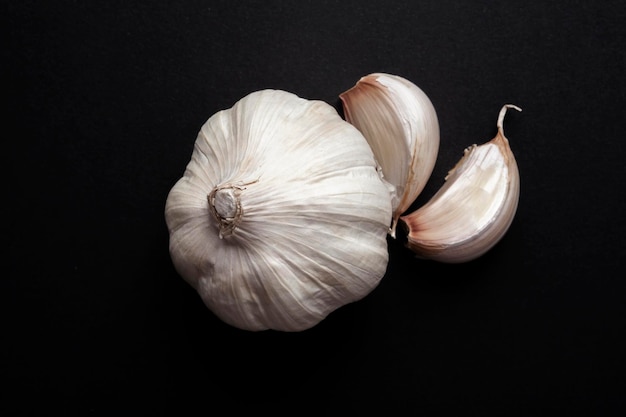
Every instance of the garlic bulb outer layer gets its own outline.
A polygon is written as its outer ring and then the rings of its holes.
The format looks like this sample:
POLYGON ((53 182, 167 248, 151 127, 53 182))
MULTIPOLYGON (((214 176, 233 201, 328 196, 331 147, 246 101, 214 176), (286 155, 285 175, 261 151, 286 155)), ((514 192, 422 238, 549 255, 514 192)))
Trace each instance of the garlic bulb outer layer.
POLYGON ((333 107, 321 101, 307 100, 285 91, 268 89, 251 93, 240 100, 231 108, 214 114, 201 128, 189 163, 182 178, 173 186, 166 200, 165 216, 170 235, 170 253, 175 268, 184 279, 197 290, 205 304, 223 321, 241 329, 260 330, 300 331, 314 326, 338 307, 362 298, 375 288, 386 271, 388 260, 387 236, 391 213, 391 195, 393 188, 384 180, 368 143, 358 130, 339 116, 333 107))
POLYGON ((346 119, 361 131, 371 146, 375 156, 382 168, 385 179, 396 187, 396 198, 392 201, 393 217, 390 234, 394 238, 397 223, 400 216, 407 210, 424 188, 434 168, 439 149, 440 133, 436 111, 429 97, 415 84, 401 76, 383 73, 373 73, 361 78, 355 86, 340 95, 346 119))
POLYGON ((412 213, 399 218, 408 230, 407 246, 420 257, 447 263, 458 263, 470 261, 481 256, 494 246, 506 233, 512 222, 517 209, 520 192, 520 182, 518 166, 503 129, 503 121, 507 109, 512 108, 521 111, 519 107, 512 105, 506 105, 501 108, 497 123, 498 133, 493 139, 481 145, 473 145, 465 149, 463 157, 447 175, 445 183, 427 203, 412 213))

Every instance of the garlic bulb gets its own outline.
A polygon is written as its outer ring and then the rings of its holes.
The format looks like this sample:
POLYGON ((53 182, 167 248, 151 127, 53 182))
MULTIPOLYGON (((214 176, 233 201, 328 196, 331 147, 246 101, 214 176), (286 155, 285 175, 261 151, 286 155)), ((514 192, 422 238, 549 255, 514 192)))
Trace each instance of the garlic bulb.
POLYGON ((394 238, 397 223, 400 216, 407 210, 424 188, 434 168, 439 148, 440 136, 438 120, 433 104, 425 93, 413 83, 400 76, 382 73, 373 73, 361 78, 355 86, 340 95, 346 119, 360 130, 368 141, 382 169, 386 180, 396 187, 396 198, 392 201, 393 217, 390 234, 394 238))
POLYGON ((445 183, 425 205, 400 219, 408 231, 407 246, 420 257, 450 263, 457 263, 470 261, 482 255, 495 245, 507 231, 514 217, 518 203, 520 191, 520 182, 517 164, 503 129, 503 121, 507 109, 512 108, 521 111, 519 107, 512 105, 506 105, 501 108, 497 123, 498 133, 493 139, 479 146, 475 144, 465 149, 463 157, 448 174, 445 183))
POLYGON ((332 106, 321 101, 307 100, 282 90, 261 90, 247 95, 229 109, 218 112, 209 118, 199 132, 191 158, 182 178, 173 186, 166 200, 165 216, 170 235, 170 254, 177 272, 197 290, 205 304, 223 321, 241 329, 260 330, 300 331, 312 327, 338 307, 362 298, 375 288, 386 271, 388 261, 387 234, 391 217, 391 186, 384 180, 370 147, 360 132, 340 117, 332 106))

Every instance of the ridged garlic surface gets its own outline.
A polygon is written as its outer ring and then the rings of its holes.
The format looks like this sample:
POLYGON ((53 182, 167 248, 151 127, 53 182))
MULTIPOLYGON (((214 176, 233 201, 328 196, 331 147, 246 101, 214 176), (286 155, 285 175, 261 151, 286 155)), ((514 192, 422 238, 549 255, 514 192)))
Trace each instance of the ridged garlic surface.
POLYGON ((507 109, 511 108, 521 111, 519 107, 512 105, 506 105, 501 108, 497 123, 498 133, 493 139, 480 145, 475 144, 465 149, 463 157, 459 161, 449 172, 443 185, 427 203, 415 211, 399 218, 408 231, 407 246, 421 258, 447 263, 462 263, 478 258, 492 248, 505 234, 511 225, 517 209, 520 192, 520 182, 518 166, 503 129, 503 122, 507 109))
POLYGON ((342 305, 361 299, 376 287, 386 271, 388 260, 387 235, 391 217, 391 186, 382 179, 380 169, 366 140, 358 130, 339 116, 333 107, 321 101, 304 99, 286 91, 268 89, 251 93, 240 100, 231 108, 217 112, 202 126, 184 174, 171 189, 166 201, 165 216, 170 236, 170 254, 176 270, 200 295, 207 307, 226 323, 245 330, 299 331, 312 327, 342 305))
POLYGON ((382 169, 386 180, 396 187, 396 195, 392 202, 393 212, 393 220, 389 234, 394 238, 398 219, 412 204, 424 188, 434 168, 439 149, 440 133, 437 115, 432 102, 422 89, 412 82, 401 76, 383 73, 373 73, 363 77, 351 88, 340 95, 346 119, 360 130, 368 141, 382 169))

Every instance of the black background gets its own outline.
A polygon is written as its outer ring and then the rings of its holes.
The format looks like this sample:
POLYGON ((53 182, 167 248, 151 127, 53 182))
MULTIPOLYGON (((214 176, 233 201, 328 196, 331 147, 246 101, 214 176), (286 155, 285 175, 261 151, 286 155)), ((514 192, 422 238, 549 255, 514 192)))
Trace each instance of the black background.
POLYGON ((218 415, 238 411, 333 414, 430 415, 621 415, 626 409, 626 323, 624 155, 625 150, 625 7, 623 1, 324 1, 22 1, 2 1, 4 129, 3 233, 8 251, 2 276, 1 388, 3 415, 218 415), (382 71, 404 76, 424 89, 436 107, 441 127, 441 151, 431 180, 414 205, 419 206, 431 196, 468 145, 492 139, 500 106, 512 102, 524 110, 506 114, 505 130, 519 164, 522 186, 518 212, 506 237, 484 257, 459 266, 415 260, 401 240, 391 241, 389 270, 378 287, 363 300, 340 308, 316 327, 300 333, 244 332, 222 323, 202 303, 198 295, 173 270, 163 212, 167 192, 185 170, 199 128, 209 116, 259 88, 278 88, 340 107, 338 96, 365 74, 382 71))

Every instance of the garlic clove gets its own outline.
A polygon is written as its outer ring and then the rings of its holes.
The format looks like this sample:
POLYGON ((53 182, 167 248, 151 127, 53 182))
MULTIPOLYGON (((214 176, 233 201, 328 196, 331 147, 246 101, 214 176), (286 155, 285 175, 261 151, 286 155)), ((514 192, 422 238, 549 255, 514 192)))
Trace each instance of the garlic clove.
POLYGON ((366 138, 383 172, 384 178, 396 188, 396 195, 392 202, 393 215, 389 234, 394 237, 399 217, 407 210, 424 188, 433 170, 439 149, 440 135, 437 114, 429 97, 415 84, 400 76, 382 73, 373 73, 363 77, 351 88, 340 95, 344 110, 346 120, 358 128, 366 138))
POLYGON ((502 238, 511 224, 517 209, 520 191, 520 183, 518 167, 508 141, 503 132, 503 119, 508 108, 522 111, 519 107, 507 104, 501 108, 497 123, 498 134, 491 140, 479 146, 475 144, 465 149, 463 157, 449 173, 443 186, 426 204, 412 213, 399 218, 408 231, 407 246, 421 258, 434 260, 447 263, 458 263, 470 261, 484 254, 502 238))

